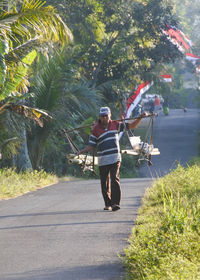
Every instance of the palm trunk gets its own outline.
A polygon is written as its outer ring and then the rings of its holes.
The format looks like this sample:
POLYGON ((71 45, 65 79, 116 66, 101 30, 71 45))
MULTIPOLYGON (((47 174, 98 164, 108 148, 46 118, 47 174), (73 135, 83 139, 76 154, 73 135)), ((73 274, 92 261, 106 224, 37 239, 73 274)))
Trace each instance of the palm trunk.
POLYGON ((21 133, 22 143, 21 148, 17 157, 16 165, 18 170, 21 171, 29 170, 33 170, 29 155, 28 151, 27 142, 26 129, 24 121, 22 123, 22 129, 21 133))
POLYGON ((40 170, 41 168, 41 163, 43 155, 44 155, 45 145, 46 142, 50 132, 48 127, 46 126, 42 128, 41 127, 37 127, 34 129, 33 130, 33 136, 30 137, 29 140, 28 144, 30 155, 31 160, 32 164, 34 170, 40 170))

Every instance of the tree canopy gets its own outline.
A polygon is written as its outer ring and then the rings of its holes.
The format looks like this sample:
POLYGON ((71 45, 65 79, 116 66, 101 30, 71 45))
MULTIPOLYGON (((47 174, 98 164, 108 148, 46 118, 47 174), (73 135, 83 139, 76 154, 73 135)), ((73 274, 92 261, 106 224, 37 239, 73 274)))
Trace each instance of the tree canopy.
MULTIPOLYGON (((63 135, 58 131, 63 127, 71 127, 96 117, 97 107, 105 104, 111 107, 114 116, 121 114, 123 110, 123 101, 127 94, 135 90, 136 86, 146 80, 154 80, 156 88, 165 96, 166 92, 173 94, 171 85, 161 85, 158 80, 159 75, 169 70, 177 77, 176 82, 177 88, 181 86, 181 78, 178 79, 178 72, 173 63, 183 57, 178 48, 169 41, 162 31, 166 28, 166 24, 183 27, 195 41, 198 47, 198 35, 196 39, 191 25, 198 28, 198 16, 195 12, 195 2, 198 10, 199 4, 195 0, 189 10, 190 1, 170 0, 70 0, 50 0, 46 2, 41 0, 20 0, 16 1, 8 1, 9 5, 0 7, 0 120, 1 126, 0 139, 5 155, 9 148, 15 153, 20 146, 20 129, 16 127, 16 119, 19 126, 24 120, 16 116, 14 112, 22 113, 30 118, 37 120, 39 125, 44 112, 52 117, 40 127, 34 123, 28 121, 21 127, 26 130, 28 149, 33 167, 37 169, 41 167, 49 171, 62 169, 61 173, 65 172, 70 169, 65 160, 65 150, 67 146, 63 140, 63 135), (50 158, 54 161, 53 165, 49 164, 50 158), (6 140, 15 138, 14 142, 6 140), (195 22, 191 21, 195 14, 195 22), (68 166, 63 170, 62 165, 68 166)), ((86 137, 77 133, 73 139, 82 145, 86 137)), ((4 165, 11 163, 5 159, 4 165)))

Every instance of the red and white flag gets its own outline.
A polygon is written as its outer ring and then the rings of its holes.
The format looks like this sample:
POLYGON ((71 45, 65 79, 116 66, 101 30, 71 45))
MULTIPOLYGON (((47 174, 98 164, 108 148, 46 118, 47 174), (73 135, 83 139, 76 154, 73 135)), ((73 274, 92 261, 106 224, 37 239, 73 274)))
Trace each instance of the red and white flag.
POLYGON ((183 44, 186 49, 190 49, 188 48, 193 46, 193 45, 192 41, 179 29, 177 27, 173 26, 167 24, 167 26, 168 30, 172 30, 176 32, 174 34, 176 38, 176 39, 183 43, 183 44))
POLYGON ((199 60, 200 60, 200 56, 197 56, 190 53, 186 53, 186 59, 190 61, 194 64, 199 60))
POLYGON ((137 105, 140 101, 143 94, 150 89, 150 88, 153 84, 153 82, 149 83, 151 82, 146 81, 146 82, 139 85, 134 94, 127 99, 127 106, 125 116, 125 118, 129 118, 130 117, 132 112, 137 105))
POLYGON ((192 45, 192 43, 186 35, 180 30, 174 26, 166 25, 167 29, 168 30, 162 30, 162 31, 167 37, 169 41, 173 44, 183 53, 186 51, 184 50, 189 50, 192 45))
MULTIPOLYGON (((152 82, 149 82, 147 81, 139 85, 133 95, 132 95, 127 99, 126 106, 126 113, 125 111, 122 115, 122 117, 125 118, 125 119, 130 117, 132 112, 138 104, 140 101, 143 94, 150 89, 150 88, 153 84, 153 80, 152 82)), ((123 132, 120 132, 119 135, 119 139, 121 139, 123 132)))
POLYGON ((162 31, 166 36, 169 41, 178 48, 178 49, 181 53, 185 53, 185 49, 179 44, 175 38, 171 37, 169 33, 167 32, 169 31, 163 30, 162 31))
POLYGON ((161 81, 166 82, 167 83, 172 82, 172 75, 168 74, 164 74, 166 75, 161 75, 161 81))
POLYGON ((172 28, 170 28, 167 30, 167 34, 172 38, 176 40, 179 45, 183 47, 187 50, 191 47, 184 41, 184 40, 178 31, 172 28))
POLYGON ((192 41, 180 30, 177 29, 177 31, 184 39, 188 44, 191 48, 193 45, 192 41))

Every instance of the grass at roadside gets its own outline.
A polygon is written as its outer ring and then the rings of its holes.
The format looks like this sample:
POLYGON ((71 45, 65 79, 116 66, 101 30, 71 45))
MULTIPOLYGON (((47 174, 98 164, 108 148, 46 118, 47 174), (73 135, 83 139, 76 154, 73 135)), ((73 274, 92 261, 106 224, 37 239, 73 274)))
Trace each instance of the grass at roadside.
POLYGON ((42 187, 50 185, 58 182, 58 178, 55 175, 46 173, 45 171, 39 171, 41 172, 35 171, 31 172, 29 171, 17 173, 16 174, 15 170, 9 169, 0 169, 0 199, 7 199, 13 197, 15 197, 42 187))
POLYGON ((200 190, 200 165, 196 165, 186 168, 180 166, 175 170, 166 176, 157 180, 152 187, 147 190, 136 221, 136 225, 129 240, 129 245, 125 250, 124 262, 127 269, 127 280, 139 279, 158 280, 175 280, 179 279, 184 280, 196 280, 200 279, 200 190))

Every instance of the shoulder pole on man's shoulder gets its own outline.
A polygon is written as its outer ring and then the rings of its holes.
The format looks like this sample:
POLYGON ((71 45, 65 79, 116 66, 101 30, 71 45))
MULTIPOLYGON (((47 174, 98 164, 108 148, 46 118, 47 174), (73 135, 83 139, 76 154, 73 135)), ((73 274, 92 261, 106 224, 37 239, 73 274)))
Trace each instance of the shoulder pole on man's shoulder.
MULTIPOLYGON (((123 121, 135 120, 139 119, 151 117, 153 117, 157 114, 152 113, 154 114, 150 114, 145 116, 140 116, 128 118, 120 119, 112 120, 115 121, 120 121, 118 122, 123 121)), ((91 127, 95 124, 93 121, 93 123, 83 126, 82 126, 75 128, 64 130, 69 133, 70 132, 72 132, 76 130, 80 130, 86 128, 91 127)))

